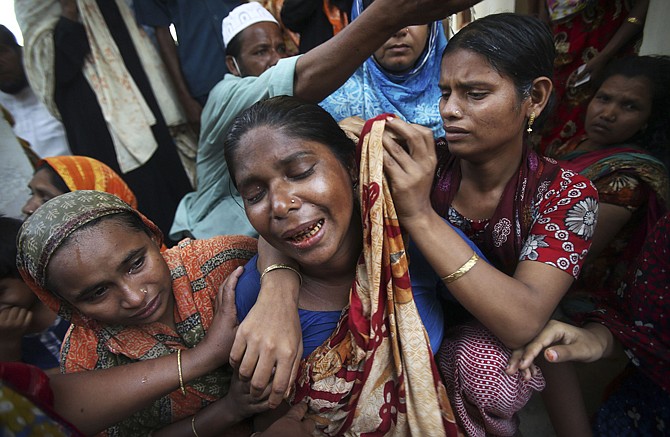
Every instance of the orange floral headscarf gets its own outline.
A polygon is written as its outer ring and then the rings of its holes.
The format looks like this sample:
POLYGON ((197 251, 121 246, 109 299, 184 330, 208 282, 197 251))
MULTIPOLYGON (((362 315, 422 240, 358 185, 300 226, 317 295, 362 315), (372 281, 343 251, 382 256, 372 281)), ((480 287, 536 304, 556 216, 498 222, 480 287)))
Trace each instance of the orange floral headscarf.
POLYGON ((92 190, 106 192, 115 195, 127 203, 136 210, 138 206, 137 200, 134 194, 125 182, 115 171, 105 164, 93 158, 82 156, 58 156, 45 158, 38 164, 38 166, 45 162, 61 177, 70 191, 87 190, 92 190))

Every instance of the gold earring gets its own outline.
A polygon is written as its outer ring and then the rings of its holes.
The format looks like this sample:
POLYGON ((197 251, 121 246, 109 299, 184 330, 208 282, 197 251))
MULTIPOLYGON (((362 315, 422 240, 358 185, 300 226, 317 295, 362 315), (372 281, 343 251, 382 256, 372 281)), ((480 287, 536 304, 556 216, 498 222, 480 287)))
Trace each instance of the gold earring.
POLYGON ((532 133, 533 129, 532 130, 532 126, 535 120, 536 116, 534 111, 533 111, 530 116, 528 122, 527 133, 532 133))

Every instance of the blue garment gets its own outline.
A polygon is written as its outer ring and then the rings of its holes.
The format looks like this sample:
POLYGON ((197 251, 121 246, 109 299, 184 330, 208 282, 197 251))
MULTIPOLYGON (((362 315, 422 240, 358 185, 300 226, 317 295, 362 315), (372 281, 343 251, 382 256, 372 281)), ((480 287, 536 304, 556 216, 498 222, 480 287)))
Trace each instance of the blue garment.
MULTIPOLYGON (((319 104, 338 121, 351 116, 357 116, 368 119, 383 113, 393 113, 410 122, 423 125, 432 129, 436 138, 444 136, 443 124, 439 112, 439 99, 441 94, 438 84, 440 75, 441 57, 447 43, 442 24, 438 21, 431 25, 428 44, 416 65, 410 72, 398 75, 386 71, 371 57, 337 90, 319 104)), ((362 0, 355 0, 352 10, 352 20, 362 12, 362 0)))
POLYGON ((63 340, 71 324, 66 320, 57 316, 53 324, 48 328, 41 332, 23 336, 21 344, 22 356, 22 362, 36 366, 44 370, 56 368, 60 367, 60 351, 63 340))
POLYGON ((222 20, 229 14, 232 9, 241 4, 240 0, 200 0, 196 2, 192 0, 136 0, 133 5, 139 23, 149 26, 160 27, 167 27, 174 23, 175 29, 179 43, 177 48, 181 69, 191 95, 203 104, 212 88, 221 80, 228 71, 225 62, 225 47, 222 36, 222 20))
MULTIPOLYGON (((409 271, 415 303, 430 340, 432 350, 436 353, 443 338, 445 324, 441 304, 435 289, 441 288, 449 294, 441 280, 414 244, 410 241, 408 251, 410 263, 409 271)), ((299 316, 303 337, 303 358, 307 357, 314 349, 326 341, 335 329, 340 318, 341 311, 314 311, 299 309, 299 316)), ((256 302, 260 289, 260 274, 256 266, 257 255, 245 265, 243 274, 238 281, 235 294, 238 320, 243 321, 256 302)), ((484 254, 458 229, 451 227, 466 241, 481 258, 485 260, 484 254)))

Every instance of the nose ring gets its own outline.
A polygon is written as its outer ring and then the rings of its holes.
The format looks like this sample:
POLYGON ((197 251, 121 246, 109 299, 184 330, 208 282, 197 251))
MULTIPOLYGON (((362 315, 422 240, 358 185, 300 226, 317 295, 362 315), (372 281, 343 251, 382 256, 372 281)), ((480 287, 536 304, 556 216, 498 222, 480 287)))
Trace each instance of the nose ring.
POLYGON ((142 288, 139 290, 145 294, 147 294, 148 290, 142 288))
POLYGON ((293 199, 291 199, 291 203, 294 204, 295 202, 295 200, 293 199))
POLYGON ((459 110, 454 110, 454 115, 458 117, 461 117, 462 115, 461 111, 459 110))

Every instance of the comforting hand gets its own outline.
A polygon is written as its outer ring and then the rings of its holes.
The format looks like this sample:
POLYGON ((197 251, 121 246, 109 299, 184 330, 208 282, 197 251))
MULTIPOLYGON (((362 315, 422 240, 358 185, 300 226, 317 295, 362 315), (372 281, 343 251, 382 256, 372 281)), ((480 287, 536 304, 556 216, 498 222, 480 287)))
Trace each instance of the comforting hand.
MULTIPOLYGON (((241 379, 251 382, 251 395, 260 396, 272 379, 272 390, 269 400, 270 407, 275 408, 280 404, 296 377, 302 354, 302 333, 298 315, 297 298, 300 285, 298 276, 292 270, 278 269, 273 271, 264 279, 257 302, 239 326, 230 357, 230 364, 238 370, 241 379)), ((259 254, 258 267, 260 271, 272 263, 291 263, 261 238, 259 242, 259 254)))
POLYGON ((307 404, 300 403, 295 405, 282 417, 276 421, 262 433, 255 435, 260 436, 275 437, 290 437, 311 436, 316 424, 310 419, 305 419, 304 416, 307 410, 307 404))
POLYGON ((231 414, 235 419, 235 423, 269 409, 268 398, 270 392, 269 388, 259 397, 251 396, 249 383, 241 381, 237 373, 235 373, 232 378, 229 392, 222 400, 225 405, 225 414, 231 414))
POLYGON ((570 361, 590 362, 595 361, 603 357, 613 341, 613 337, 607 328, 599 324, 589 324, 585 329, 551 319, 543 330, 528 344, 523 348, 513 351, 506 373, 512 375, 518 370, 523 372, 526 379, 532 374, 533 362, 538 355, 544 350, 544 358, 549 362, 556 363, 570 361))
POLYGON ((433 134, 431 130, 423 126, 408 123, 398 118, 389 118, 386 123, 387 127, 391 134, 395 134, 395 138, 391 135, 384 135, 383 139, 384 153, 384 171, 389 181, 399 220, 403 223, 432 209, 430 201, 430 193, 437 163, 433 134))
POLYGON ((218 358, 224 360, 229 356, 235 336, 238 323, 235 302, 235 290, 237 282, 243 271, 243 267, 238 267, 228 276, 219 289, 215 303, 214 314, 212 322, 207 334, 198 347, 201 348, 207 348, 217 355, 218 358))

